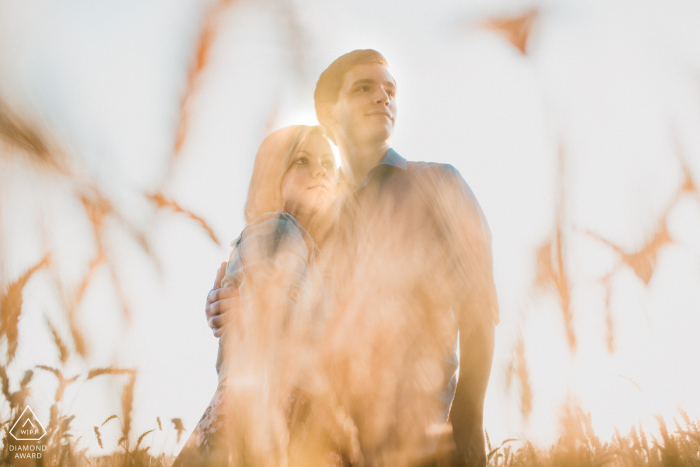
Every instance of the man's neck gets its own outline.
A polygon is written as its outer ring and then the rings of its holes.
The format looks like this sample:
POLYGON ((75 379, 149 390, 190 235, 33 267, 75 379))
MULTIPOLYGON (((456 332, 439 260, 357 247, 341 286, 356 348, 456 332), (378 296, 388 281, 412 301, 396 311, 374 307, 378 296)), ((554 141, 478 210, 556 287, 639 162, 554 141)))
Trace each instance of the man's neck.
POLYGON ((376 166, 385 154, 389 148, 388 142, 384 141, 377 144, 353 145, 345 142, 338 145, 344 173, 348 180, 355 186, 360 185, 365 179, 370 170, 376 166))

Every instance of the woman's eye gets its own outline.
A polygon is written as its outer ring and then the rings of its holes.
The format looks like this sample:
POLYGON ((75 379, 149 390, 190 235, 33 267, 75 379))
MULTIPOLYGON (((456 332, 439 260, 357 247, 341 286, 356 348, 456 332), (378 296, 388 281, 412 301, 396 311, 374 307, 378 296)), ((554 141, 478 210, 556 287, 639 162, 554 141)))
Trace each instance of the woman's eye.
POLYGON ((357 91, 369 91, 369 86, 361 86, 357 88, 357 91))
POLYGON ((308 159, 306 157, 302 157, 298 159, 297 159, 296 163, 303 165, 308 164, 308 159))
POLYGON ((335 168, 334 167, 334 163, 328 160, 323 163, 323 166, 329 169, 335 168))

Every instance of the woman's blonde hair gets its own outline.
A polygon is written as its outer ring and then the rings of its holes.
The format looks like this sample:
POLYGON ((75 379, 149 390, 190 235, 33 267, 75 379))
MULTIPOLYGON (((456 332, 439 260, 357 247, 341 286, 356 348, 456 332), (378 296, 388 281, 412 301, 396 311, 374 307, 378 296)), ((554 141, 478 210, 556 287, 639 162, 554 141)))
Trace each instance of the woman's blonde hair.
POLYGON ((293 125, 277 130, 266 137, 260 146, 256 155, 244 212, 246 224, 249 224, 258 217, 267 212, 282 212, 284 205, 281 192, 282 182, 285 174, 294 161, 294 156, 311 135, 323 137, 323 129, 319 126, 293 125))

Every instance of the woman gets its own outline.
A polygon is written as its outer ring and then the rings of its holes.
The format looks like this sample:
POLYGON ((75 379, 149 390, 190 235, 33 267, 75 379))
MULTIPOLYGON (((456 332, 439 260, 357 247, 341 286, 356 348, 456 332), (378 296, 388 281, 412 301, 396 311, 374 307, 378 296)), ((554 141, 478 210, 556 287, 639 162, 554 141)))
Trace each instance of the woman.
POLYGON ((215 396, 173 466, 206 465, 311 465, 342 465, 336 446, 347 431, 348 419, 325 397, 323 379, 315 365, 314 343, 321 332, 325 316, 323 280, 318 263, 321 246, 333 226, 333 202, 337 184, 335 159, 320 127, 292 126, 274 132, 265 139, 257 153, 245 208, 246 227, 235 242, 222 285, 237 285, 244 305, 236 323, 230 323, 221 338, 217 366, 219 382, 215 396), (327 419, 340 420, 344 428, 328 427, 328 420, 320 422, 309 407, 321 407, 334 414, 327 419), (325 432, 334 432, 330 438, 325 432))

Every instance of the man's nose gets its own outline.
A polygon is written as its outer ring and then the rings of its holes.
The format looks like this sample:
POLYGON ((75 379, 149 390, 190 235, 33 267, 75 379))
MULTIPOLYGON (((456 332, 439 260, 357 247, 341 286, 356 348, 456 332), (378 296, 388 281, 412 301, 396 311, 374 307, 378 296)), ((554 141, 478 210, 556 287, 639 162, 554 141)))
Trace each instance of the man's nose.
POLYGON ((389 96, 387 92, 382 88, 380 88, 375 97, 374 102, 377 104, 383 104, 387 106, 389 105, 389 96))

